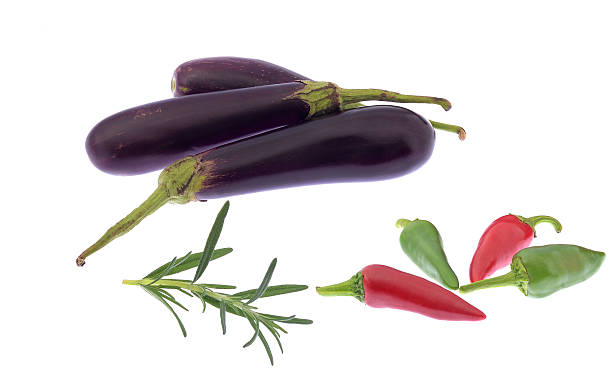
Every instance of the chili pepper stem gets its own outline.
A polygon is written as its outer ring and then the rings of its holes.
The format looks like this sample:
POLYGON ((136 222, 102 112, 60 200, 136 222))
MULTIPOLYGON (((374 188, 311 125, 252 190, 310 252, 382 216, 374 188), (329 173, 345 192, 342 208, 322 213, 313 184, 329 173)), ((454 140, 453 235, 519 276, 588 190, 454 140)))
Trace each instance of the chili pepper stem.
POLYGON ((356 298, 362 302, 364 302, 363 275, 359 272, 346 281, 337 284, 321 287, 316 287, 316 292, 323 296, 352 296, 356 298))
POLYGON ((482 289, 499 287, 508 286, 520 286, 522 281, 516 272, 512 271, 500 276, 482 280, 462 286, 458 289, 460 293, 468 293, 473 291, 482 289))
POLYGON ((398 219, 396 222, 396 227, 400 229, 403 229, 408 223, 412 222, 412 220, 404 219, 398 219))
POLYGON ((545 222, 552 224, 556 232, 560 233, 562 229, 561 223, 556 219, 552 217, 543 215, 535 216, 527 218, 517 215, 513 215, 516 217, 522 222, 528 225, 532 228, 535 238, 536 234, 535 226, 540 223, 545 222))
POLYGON ((433 128, 454 133, 458 135, 461 141, 465 140, 466 136, 466 132, 465 131, 462 127, 455 125, 448 124, 431 120, 429 120, 433 128))
POLYGON ((183 204, 192 201, 196 201, 195 192, 199 191, 204 180, 204 174, 198 170, 202 167, 195 158, 190 156, 176 162, 164 169, 159 176, 157 189, 138 207, 112 227, 97 241, 83 252, 79 256, 76 260, 77 266, 84 266, 86 258, 106 245, 116 238, 125 234, 141 222, 144 218, 153 213, 168 202, 183 204))

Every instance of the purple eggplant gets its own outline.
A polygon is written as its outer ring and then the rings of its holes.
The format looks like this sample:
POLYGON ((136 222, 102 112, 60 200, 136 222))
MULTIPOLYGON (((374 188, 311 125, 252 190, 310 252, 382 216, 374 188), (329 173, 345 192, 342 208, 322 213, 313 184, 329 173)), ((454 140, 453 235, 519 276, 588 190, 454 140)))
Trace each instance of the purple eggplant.
POLYGON ((160 169, 183 157, 283 126, 297 124, 312 118, 343 111, 348 104, 366 100, 375 100, 410 103, 431 103, 440 105, 447 111, 451 104, 443 98, 404 95, 388 91, 372 89, 343 89, 329 82, 297 81, 289 83, 276 84, 173 98, 128 109, 104 119, 91 130, 86 141, 86 148, 91 161, 96 167, 111 174, 128 175, 138 174, 160 169))
MULTIPOLYGON (((291 82, 299 80, 312 80, 307 77, 296 73, 290 70, 272 63, 256 59, 236 57, 214 57, 191 60, 178 66, 173 75, 171 86, 174 96, 181 96, 220 91, 291 82)), ((466 136, 464 129, 459 126, 429 120, 433 127, 439 129, 453 132, 458 134, 460 139, 464 140, 466 136)), ((345 109, 363 107, 362 103, 345 104, 345 109)))
POLYGON ((310 79, 285 68, 262 60, 236 57, 215 57, 192 60, 179 65, 174 72, 171 85, 174 96, 179 96, 259 86, 284 83, 310 79))
POLYGON ((107 231, 100 239, 81 254, 76 261, 79 266, 85 264, 85 258, 116 238, 126 233, 147 216, 168 202, 183 204, 192 201, 212 199, 267 190, 325 183, 372 181, 397 177, 413 171, 425 163, 431 155, 435 140, 434 130, 428 121, 419 115, 407 109, 394 106, 374 106, 351 110, 297 125, 286 127, 234 142, 191 156, 186 157, 170 165, 161 172, 155 192, 139 207, 107 231))

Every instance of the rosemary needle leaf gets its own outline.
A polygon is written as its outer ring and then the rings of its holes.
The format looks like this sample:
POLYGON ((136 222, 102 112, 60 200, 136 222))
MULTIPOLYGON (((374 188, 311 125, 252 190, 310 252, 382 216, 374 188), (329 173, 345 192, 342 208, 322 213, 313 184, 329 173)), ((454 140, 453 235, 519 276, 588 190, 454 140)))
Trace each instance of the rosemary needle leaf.
POLYGON ((188 311, 189 310, 180 303, 170 294, 166 291, 158 288, 153 287, 149 287, 152 288, 154 292, 155 291, 159 291, 159 296, 173 303, 186 311, 188 311))
POLYGON ((185 327, 184 326, 182 322, 174 310, 160 295, 153 290, 153 287, 149 287, 144 285, 140 285, 145 291, 158 300, 164 304, 166 308, 168 308, 173 315, 177 321, 179 325, 183 335, 185 337, 187 336, 185 327))
POLYGON ((261 316, 263 316, 268 319, 271 320, 279 322, 285 322, 290 320, 295 319, 295 315, 290 316, 288 317, 280 316, 269 314, 260 313, 261 316))
POLYGON ((258 335, 262 343, 263 344, 269 358, 271 365, 274 365, 272 353, 270 349, 269 345, 261 331, 259 331, 258 335))
POLYGON ((176 264, 177 257, 176 257, 169 263, 168 263, 166 268, 154 278, 152 277, 154 279, 153 282, 149 283, 149 285, 151 285, 155 283, 163 277, 167 275, 168 273, 176 264))
POLYGON ((194 296, 187 291, 179 287, 175 288, 182 293, 190 297, 192 297, 194 296))
POLYGON ((178 261, 176 257, 168 263, 164 264, 148 274, 143 278, 156 278, 166 276, 172 274, 170 271, 178 266, 182 264, 191 256, 192 252, 190 251, 184 256, 178 259, 178 261))
POLYGON ((229 208, 229 202, 227 200, 219 212, 210 232, 207 240, 205 246, 201 259, 198 266, 193 280, 191 281, 194 283, 201 277, 212 257, 214 249, 219 238, 221 233, 225 218, 227 215, 229 208))
MULTIPOLYGON (((308 285, 302 285, 286 284, 284 285, 268 286, 260 298, 267 297, 275 296, 285 294, 302 291, 308 289, 308 285)), ((240 300, 249 299, 258 289, 251 289, 253 290, 244 291, 233 294, 232 297, 240 300)))
POLYGON ((227 334, 226 333, 226 304, 223 300, 222 302, 221 300, 219 310, 220 308, 220 315, 222 330, 223 335, 227 334))
POLYGON ((279 320, 277 321, 281 323, 294 324, 299 324, 306 325, 311 324, 314 322, 313 321, 309 319, 295 318, 294 316, 294 318, 283 320, 279 320))
POLYGON ((308 319, 298 318, 294 316, 292 317, 286 317, 268 314, 262 313, 258 313, 260 316, 275 322, 290 324, 299 324, 306 325, 311 324, 314 322, 312 320, 308 319))
POLYGON ((260 330, 260 322, 258 321, 253 321, 252 318, 248 317, 247 318, 249 321, 255 332, 251 339, 246 343, 243 345, 243 349, 251 345, 256 339, 259 334, 260 330))
POLYGON ((200 293, 192 291, 192 294, 199 298, 202 303, 203 308, 202 309, 202 313, 204 313, 206 309, 206 302, 204 298, 204 295, 200 293))
POLYGON ((266 290, 270 281, 275 268, 277 262, 277 258, 274 258, 269 266, 267 271, 260 285, 254 294, 250 298, 245 304, 249 304, 253 302, 259 298, 266 290))
POLYGON ((236 287, 237 286, 231 285, 217 284, 213 284, 205 283, 207 284, 202 283, 197 285, 204 288, 221 289, 235 289, 236 287))
POLYGON ((154 287, 150 285, 147 285, 151 288, 156 292, 158 292, 163 296, 173 300, 175 300, 174 295, 173 297, 170 293, 163 289, 158 287, 154 287))
POLYGON ((280 341, 280 337, 277 331, 267 323, 264 322, 265 327, 269 330, 277 342, 277 343, 279 346, 281 353, 284 353, 282 345, 280 341))
MULTIPOLYGON (((193 254, 190 251, 188 254, 178 259, 174 267, 169 270, 164 276, 167 276, 182 272, 192 268, 197 267, 199 263, 202 258, 202 252, 197 253, 193 254)), ((222 248, 214 251, 210 261, 215 260, 224 256, 232 252, 234 250, 231 248, 222 248)), ((156 277, 159 273, 163 271, 168 267, 170 263, 166 263, 145 276, 145 278, 151 278, 156 277)), ((191 280, 186 280, 187 282, 191 282, 191 280)))
MULTIPOLYGON (((268 319, 264 319, 265 323, 269 324, 270 327, 274 328, 274 329, 282 332, 286 334, 287 334, 287 331, 282 327, 275 322, 268 319)), ((280 337, 280 334, 279 335, 280 337)))

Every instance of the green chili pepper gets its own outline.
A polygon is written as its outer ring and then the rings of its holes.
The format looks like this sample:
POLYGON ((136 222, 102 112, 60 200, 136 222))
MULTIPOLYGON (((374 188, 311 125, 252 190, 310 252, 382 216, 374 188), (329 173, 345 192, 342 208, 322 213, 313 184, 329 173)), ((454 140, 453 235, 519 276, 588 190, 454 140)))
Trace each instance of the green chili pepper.
POLYGON ((525 248, 514 255, 511 265, 511 272, 504 275, 479 281, 463 286, 459 290, 464 293, 479 289, 506 286, 516 286, 527 296, 539 298, 547 296, 557 291, 581 282, 589 278, 598 270, 604 259, 605 253, 591 250, 574 245, 558 244, 525 248))
POLYGON ((403 219, 396 221, 396 226, 403 229, 400 236, 400 244, 403 250, 419 268, 429 276, 448 288, 456 290, 459 286, 457 277, 448 263, 446 255, 443 249, 442 240, 438 231, 433 224, 425 220, 415 219, 414 221, 403 219))

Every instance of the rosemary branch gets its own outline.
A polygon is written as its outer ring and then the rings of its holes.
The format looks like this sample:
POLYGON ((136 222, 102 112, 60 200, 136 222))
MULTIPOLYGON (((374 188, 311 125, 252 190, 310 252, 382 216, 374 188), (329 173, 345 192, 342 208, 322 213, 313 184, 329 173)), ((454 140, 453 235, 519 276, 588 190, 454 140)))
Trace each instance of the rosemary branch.
POLYGON ((180 258, 174 258, 169 262, 157 268, 140 280, 123 280, 123 284, 139 286, 162 303, 175 317, 184 336, 186 336, 186 329, 172 305, 188 311, 169 291, 177 291, 191 297, 198 297, 202 303, 204 313, 207 304, 219 309, 223 335, 226 333, 226 313, 230 313, 247 319, 254 331, 254 335, 242 347, 248 347, 258 338, 263 344, 271 364, 273 364, 273 356, 269 345, 261 329, 262 325, 270 332, 277 342, 282 353, 282 346, 280 340, 280 332, 288 333, 279 323, 296 324, 312 324, 311 320, 298 318, 291 316, 283 316, 261 313, 251 304, 260 298, 280 295, 305 290, 308 286, 292 284, 269 286, 277 261, 276 257, 272 260, 258 288, 231 294, 216 292, 215 289, 236 289, 234 285, 195 283, 201 277, 209 262, 232 252, 231 248, 214 250, 230 205, 227 201, 219 213, 211 230, 203 252, 195 254, 190 252, 180 258), (169 279, 165 277, 197 267, 193 280, 169 279))

